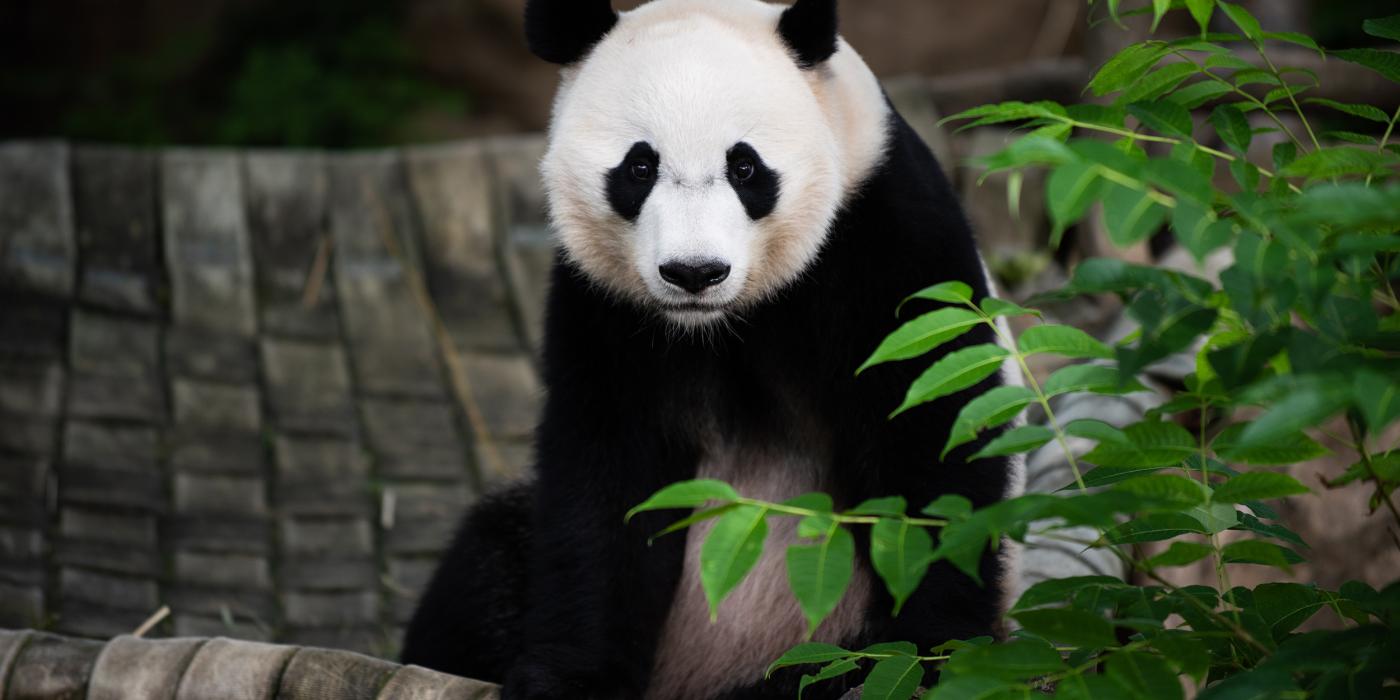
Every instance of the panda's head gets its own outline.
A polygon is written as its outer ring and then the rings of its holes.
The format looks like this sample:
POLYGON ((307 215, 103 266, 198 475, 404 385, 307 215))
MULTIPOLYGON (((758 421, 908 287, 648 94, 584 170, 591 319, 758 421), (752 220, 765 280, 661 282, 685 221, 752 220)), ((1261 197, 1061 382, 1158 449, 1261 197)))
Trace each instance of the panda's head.
POLYGON ((876 163, 885 145, 887 106, 877 82, 861 60, 837 35, 835 0, 799 0, 791 8, 753 0, 656 0, 619 16, 605 0, 529 0, 526 11, 527 39, 537 56, 565 66, 542 168, 552 217, 568 257, 594 281, 686 327, 703 326, 767 298, 796 279, 815 258, 844 199, 876 163))

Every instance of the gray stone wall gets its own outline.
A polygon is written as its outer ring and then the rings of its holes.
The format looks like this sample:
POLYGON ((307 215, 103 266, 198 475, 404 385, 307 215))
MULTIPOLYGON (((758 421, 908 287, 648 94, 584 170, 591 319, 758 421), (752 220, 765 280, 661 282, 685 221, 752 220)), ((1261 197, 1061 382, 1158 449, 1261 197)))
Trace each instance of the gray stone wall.
POLYGON ((336 647, 388 656, 461 511, 482 489, 523 474, 539 391, 532 352, 548 252, 532 165, 541 148, 538 137, 446 147, 350 154, 179 150, 160 153, 42 143, 0 144, 0 627, 34 627, 96 638, 128 633, 163 604, 174 613, 155 634, 220 635, 336 647))

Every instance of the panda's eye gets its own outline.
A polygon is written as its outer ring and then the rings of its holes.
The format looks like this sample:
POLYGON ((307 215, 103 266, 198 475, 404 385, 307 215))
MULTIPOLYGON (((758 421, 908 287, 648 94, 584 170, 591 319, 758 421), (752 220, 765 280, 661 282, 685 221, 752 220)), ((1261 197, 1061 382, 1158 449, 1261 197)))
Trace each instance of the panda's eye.
POLYGON ((731 175, 737 182, 742 183, 749 181, 754 175, 756 171, 755 163, 748 159, 741 159, 731 164, 731 175))
POLYGON ((633 178, 640 181, 648 181, 652 179, 653 175, 653 169, 652 164, 644 160, 634 160, 630 166, 630 173, 633 178))

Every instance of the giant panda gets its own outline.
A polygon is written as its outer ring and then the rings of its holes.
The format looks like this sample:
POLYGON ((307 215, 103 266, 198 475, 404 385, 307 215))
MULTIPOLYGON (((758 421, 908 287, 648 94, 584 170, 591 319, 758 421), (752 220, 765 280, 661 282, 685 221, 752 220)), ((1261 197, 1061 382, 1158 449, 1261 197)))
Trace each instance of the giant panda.
MULTIPOLYGON (((1009 460, 966 461, 980 443, 937 457, 958 412, 970 397, 1005 378, 888 418, 929 358, 854 371, 899 322, 893 311, 906 296, 933 283, 960 279, 984 297, 990 286, 969 226, 935 157, 892 106, 864 60, 837 35, 836 0, 799 0, 790 7, 753 0, 656 0, 619 15, 603 0, 529 0, 525 12, 528 44, 538 57, 564 66, 541 170, 561 251, 553 271, 544 327, 543 372, 547 394, 537 434, 535 480, 484 499, 467 515, 406 632, 403 661, 504 684, 503 698, 792 698, 798 672, 764 678, 765 666, 806 637, 805 622, 787 584, 783 551, 796 538, 792 519, 774 519, 763 558, 710 622, 697 568, 705 527, 648 541, 682 513, 651 513, 624 524, 624 513, 667 484, 695 478, 725 479, 746 496, 776 500, 824 490, 843 508, 873 497, 902 495, 915 509, 952 492, 984 507, 1019 489, 1018 465, 1009 460)), ((813 638, 856 648, 878 641, 905 640, 925 649, 946 640, 991 634, 998 623, 1009 563, 990 553, 981 564, 983 585, 940 562, 899 613, 866 557, 868 537, 858 535, 857 571, 844 600, 813 638)), ((992 341, 994 334, 982 327, 939 351, 992 341)), ((806 697, 835 697, 847 688, 837 680, 808 688, 806 697)))

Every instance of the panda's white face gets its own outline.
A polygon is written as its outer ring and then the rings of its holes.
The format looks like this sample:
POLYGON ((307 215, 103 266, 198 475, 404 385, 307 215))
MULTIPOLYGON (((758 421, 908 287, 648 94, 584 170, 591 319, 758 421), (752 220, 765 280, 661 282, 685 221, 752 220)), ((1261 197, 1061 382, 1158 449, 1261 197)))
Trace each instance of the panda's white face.
MULTIPOLYGON (((801 70, 776 32, 782 7, 751 0, 657 0, 625 15, 584 61, 567 69, 556 105, 543 170, 552 216, 568 256, 592 279, 688 328, 713 322, 767 297, 793 281, 814 259, 854 177, 874 159, 870 144, 852 144, 850 107, 836 106, 836 68, 801 70)), ((863 99, 883 104, 877 88, 863 99)))

